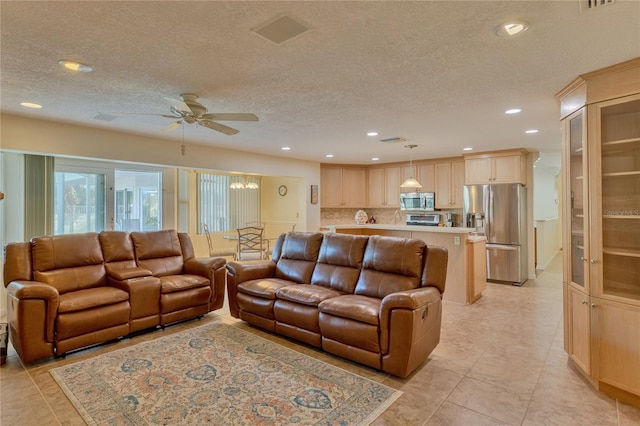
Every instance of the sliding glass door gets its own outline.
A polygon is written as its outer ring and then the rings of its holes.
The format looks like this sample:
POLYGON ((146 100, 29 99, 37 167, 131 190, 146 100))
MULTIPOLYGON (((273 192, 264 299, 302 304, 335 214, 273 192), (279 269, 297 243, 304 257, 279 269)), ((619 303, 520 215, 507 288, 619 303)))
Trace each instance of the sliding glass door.
POLYGON ((65 234, 91 232, 98 232, 105 229, 107 207, 106 190, 107 175, 103 173, 88 173, 68 171, 55 171, 54 194, 54 234, 65 234))
POLYGON ((63 234, 93 232, 99 232, 103 230, 144 231, 158 230, 162 228, 161 171, 127 170, 109 167, 102 162, 99 167, 92 167, 90 162, 62 161, 55 168, 54 199, 54 234, 63 234))

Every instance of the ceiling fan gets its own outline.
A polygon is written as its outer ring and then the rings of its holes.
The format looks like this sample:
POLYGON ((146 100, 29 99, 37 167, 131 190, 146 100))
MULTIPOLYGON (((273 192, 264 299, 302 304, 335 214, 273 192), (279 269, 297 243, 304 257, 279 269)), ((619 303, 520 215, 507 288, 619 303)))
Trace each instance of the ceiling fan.
POLYGON ((177 121, 162 129, 162 132, 168 132, 173 130, 184 124, 196 124, 222 133, 228 135, 233 135, 239 132, 238 130, 217 122, 218 121, 258 121, 258 117, 254 114, 250 113, 208 113, 208 109, 197 101, 198 96, 191 93, 185 93, 180 95, 180 99, 165 98, 170 104, 170 108, 171 114, 161 114, 162 117, 177 119, 177 121))

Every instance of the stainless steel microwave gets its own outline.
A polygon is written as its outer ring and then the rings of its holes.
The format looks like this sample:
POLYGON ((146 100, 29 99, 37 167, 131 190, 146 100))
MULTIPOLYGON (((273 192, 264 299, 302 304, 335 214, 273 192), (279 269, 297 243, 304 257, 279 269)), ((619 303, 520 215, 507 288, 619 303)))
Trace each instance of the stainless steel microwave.
POLYGON ((435 192, 415 192, 413 193, 400 193, 400 209, 404 211, 435 211, 435 192))

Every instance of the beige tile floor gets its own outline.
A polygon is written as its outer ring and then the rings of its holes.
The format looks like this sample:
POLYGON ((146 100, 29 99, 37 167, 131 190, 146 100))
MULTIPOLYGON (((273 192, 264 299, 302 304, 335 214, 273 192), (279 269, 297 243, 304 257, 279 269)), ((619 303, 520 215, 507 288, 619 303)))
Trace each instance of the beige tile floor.
POLYGON ((377 425, 640 425, 640 410, 610 398, 596 391, 573 369, 563 348, 561 260, 559 256, 537 279, 529 281, 521 287, 489 283, 481 299, 472 306, 444 303, 441 341, 426 363, 408 379, 402 380, 323 353, 315 349, 260 331, 230 317, 226 308, 196 320, 71 354, 64 358, 23 366, 11 347, 6 364, 0 368, 0 425, 66 425, 85 424, 49 374, 49 369, 208 322, 221 321, 237 326, 324 361, 402 390, 404 394, 375 421, 377 425))

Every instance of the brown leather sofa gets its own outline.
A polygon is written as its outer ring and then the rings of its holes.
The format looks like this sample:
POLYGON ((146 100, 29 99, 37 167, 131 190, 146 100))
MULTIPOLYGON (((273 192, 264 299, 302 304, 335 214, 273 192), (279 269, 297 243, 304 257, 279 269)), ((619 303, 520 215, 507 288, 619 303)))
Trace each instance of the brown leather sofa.
POLYGON ((7 315, 12 343, 23 362, 29 362, 55 355, 60 356, 69 351, 128 335, 133 332, 200 316, 222 307, 224 300, 225 258, 195 258, 192 244, 188 235, 169 230, 162 231, 125 233, 116 231, 36 237, 29 242, 10 243, 5 248, 4 282, 8 293, 7 315))
POLYGON ((252 263, 232 262, 227 263, 227 289, 231 315, 256 326, 307 343, 331 353, 404 378, 422 364, 439 342, 441 322, 441 301, 445 286, 448 252, 443 247, 427 246, 422 240, 391 237, 292 232, 280 236, 274 246, 272 260, 252 263))

